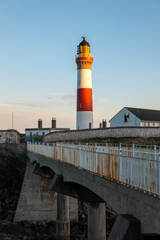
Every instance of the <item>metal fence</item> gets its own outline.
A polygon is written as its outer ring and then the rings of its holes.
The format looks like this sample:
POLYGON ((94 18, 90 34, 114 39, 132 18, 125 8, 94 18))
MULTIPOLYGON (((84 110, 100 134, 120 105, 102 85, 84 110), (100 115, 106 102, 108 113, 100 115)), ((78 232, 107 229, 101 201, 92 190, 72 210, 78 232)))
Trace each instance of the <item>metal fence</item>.
POLYGON ((160 154, 157 150, 153 149, 153 151, 148 151, 137 150, 137 148, 122 148, 121 144, 119 147, 101 146, 97 146, 69 144, 63 143, 45 144, 27 143, 27 150, 56 160, 62 161, 75 166, 82 169, 89 171, 94 174, 110 179, 134 188, 147 193, 152 194, 156 197, 160 197, 160 154))

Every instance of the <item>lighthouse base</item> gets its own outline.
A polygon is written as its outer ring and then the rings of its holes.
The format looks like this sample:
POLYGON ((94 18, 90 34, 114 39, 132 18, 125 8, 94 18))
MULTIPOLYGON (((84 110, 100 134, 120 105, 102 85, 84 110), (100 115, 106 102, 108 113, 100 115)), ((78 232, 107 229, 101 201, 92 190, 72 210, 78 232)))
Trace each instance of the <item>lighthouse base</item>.
POLYGON ((77 111, 77 118, 76 129, 78 130, 82 129, 86 129, 93 128, 93 112, 91 111, 77 111))

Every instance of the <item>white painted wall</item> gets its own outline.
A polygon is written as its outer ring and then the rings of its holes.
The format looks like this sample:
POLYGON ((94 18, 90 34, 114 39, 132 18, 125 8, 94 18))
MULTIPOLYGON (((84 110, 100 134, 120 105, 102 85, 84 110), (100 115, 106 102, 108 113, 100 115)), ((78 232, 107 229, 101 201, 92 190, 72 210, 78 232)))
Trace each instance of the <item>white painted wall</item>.
POLYGON ((121 127, 121 126, 125 127, 132 126, 140 126, 140 122, 141 122, 139 118, 138 118, 130 112, 125 108, 124 108, 119 112, 109 121, 110 123, 110 127, 121 127), (124 121, 124 117, 125 113, 127 115, 129 114, 130 116, 127 122, 124 121))
POLYGON ((25 132, 26 136, 30 136, 31 131, 32 132, 32 136, 37 135, 42 136, 44 132, 45 135, 49 133, 50 133, 50 129, 46 130, 42 129, 38 130, 39 129, 35 130, 25 130, 25 132), (37 133, 38 131, 38 135, 37 133))
POLYGON ((154 127, 159 127, 160 126, 160 122, 156 122, 146 121, 142 121, 141 124, 141 126, 144 126, 149 127, 147 126, 154 127))

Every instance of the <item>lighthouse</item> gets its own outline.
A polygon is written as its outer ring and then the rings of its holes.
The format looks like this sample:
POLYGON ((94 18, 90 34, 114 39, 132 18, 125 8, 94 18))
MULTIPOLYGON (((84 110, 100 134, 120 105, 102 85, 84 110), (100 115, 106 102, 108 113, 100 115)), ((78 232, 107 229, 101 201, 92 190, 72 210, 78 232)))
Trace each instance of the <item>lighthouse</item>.
POLYGON ((84 129, 93 128, 93 109, 92 88, 92 70, 93 56, 90 52, 90 47, 89 43, 84 39, 86 38, 82 36, 83 40, 77 47, 76 64, 77 62, 77 113, 76 128, 79 129, 84 129))

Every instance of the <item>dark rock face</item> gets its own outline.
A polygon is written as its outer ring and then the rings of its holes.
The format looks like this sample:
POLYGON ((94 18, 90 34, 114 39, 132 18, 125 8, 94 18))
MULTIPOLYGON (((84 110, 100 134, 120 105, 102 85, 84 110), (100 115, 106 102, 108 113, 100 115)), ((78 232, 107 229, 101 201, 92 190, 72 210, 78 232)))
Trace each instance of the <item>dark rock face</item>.
POLYGON ((24 221, 19 223, 14 223, 8 222, 0 224, 0 239, 9 240, 20 240, 24 239, 29 240, 40 240, 45 239, 47 240, 56 239, 55 236, 55 223, 53 222, 43 223, 45 222, 39 222, 37 223, 24 221))
POLYGON ((24 159, 17 159, 14 155, 9 152, 4 150, 5 149, 0 148, 0 221, 4 220, 5 221, 11 221, 13 220, 17 205, 20 192, 24 174, 25 170, 25 163, 24 159))
MULTIPOLYGON (((19 159, 9 152, 5 150, 0 148, 0 240, 52 240, 56 239, 56 225, 55 221, 49 222, 31 222, 25 221, 17 223, 13 223, 13 221, 20 193, 26 165, 26 159, 24 158, 19 159)), ((87 240, 87 203, 79 201, 79 222, 71 221, 71 235, 70 240, 87 240)), ((110 232, 116 217, 115 213, 107 208, 106 219, 107 224, 106 228, 107 236, 108 236, 110 232)))

